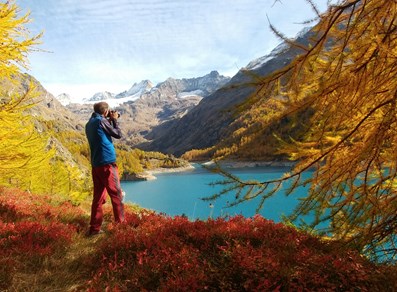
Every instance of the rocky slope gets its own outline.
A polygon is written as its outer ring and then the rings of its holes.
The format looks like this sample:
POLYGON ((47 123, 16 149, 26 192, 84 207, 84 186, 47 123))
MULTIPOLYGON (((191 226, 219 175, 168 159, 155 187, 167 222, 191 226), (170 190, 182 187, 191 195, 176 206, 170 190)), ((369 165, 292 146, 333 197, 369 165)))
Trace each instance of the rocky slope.
MULTIPOLYGON (((239 105, 254 93, 257 88, 254 85, 256 78, 265 76, 281 68, 292 61, 297 55, 301 53, 300 49, 282 43, 268 55, 251 62, 244 68, 239 71, 225 86, 219 89, 204 99, 195 107, 185 115, 181 117, 155 127, 150 134, 145 137, 151 141, 138 145, 145 150, 153 150, 173 154, 178 156, 192 149, 201 149, 211 147, 231 135, 231 125, 237 119, 238 115, 236 108, 239 105)), ((304 31, 297 37, 296 42, 303 44, 307 44, 312 34, 310 31, 304 31)))
MULTIPOLYGON (((78 117, 69 110, 56 98, 43 87, 39 81, 29 74, 21 74, 14 76, 14 82, 4 81, 1 85, 10 89, 8 90, 16 91, 20 95, 24 95, 29 89, 31 93, 29 94, 30 98, 28 103, 34 105, 30 107, 29 106, 26 112, 36 118, 37 123, 36 127, 41 131, 46 131, 46 125, 51 124, 54 128, 54 130, 58 132, 72 130, 70 131, 76 130, 80 131, 84 128, 84 124, 79 121, 78 117)), ((63 102, 68 99, 68 95, 63 95, 63 102)))
POLYGON ((66 108, 33 77, 27 74, 18 74, 13 77, 13 82, 6 80, 1 80, 1 86, 8 91, 12 92, 16 92, 18 96, 25 96, 28 91, 28 97, 24 102, 31 105, 26 108, 25 114, 32 116, 36 131, 39 133, 51 133, 48 141, 48 145, 55 149, 57 154, 57 158, 69 164, 69 165, 78 167, 85 176, 88 172, 88 168, 77 161, 71 152, 52 133, 73 133, 73 138, 75 143, 86 143, 86 139, 83 133, 84 125, 71 111, 66 108))
POLYGON ((121 113, 120 121, 124 135, 124 140, 128 145, 135 146, 147 142, 153 128, 170 121, 181 118, 197 105, 202 100, 227 83, 231 78, 220 76, 218 72, 214 71, 202 77, 186 79, 179 79, 169 78, 165 81, 153 86, 150 81, 146 80, 134 85, 127 91, 117 94, 110 95, 100 93, 96 94, 84 104, 70 104, 66 106, 77 116, 82 123, 86 122, 92 112, 92 104, 100 100, 104 100, 112 106, 121 113))

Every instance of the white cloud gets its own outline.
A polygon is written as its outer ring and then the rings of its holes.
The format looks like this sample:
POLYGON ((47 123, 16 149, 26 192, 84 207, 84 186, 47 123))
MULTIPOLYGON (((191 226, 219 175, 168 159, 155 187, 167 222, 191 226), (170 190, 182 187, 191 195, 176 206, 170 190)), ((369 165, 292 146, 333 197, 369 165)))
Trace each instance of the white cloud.
MULTIPOLYGON (((31 17, 35 20, 30 26, 32 32, 45 31, 42 48, 54 53, 35 53, 30 56, 31 66, 29 73, 55 92, 65 91, 80 96, 94 93, 103 90, 104 85, 109 86, 106 90, 111 91, 124 85, 129 86, 144 79, 149 79, 155 83, 162 81, 169 77, 198 77, 217 69, 221 74, 234 73, 240 68, 245 66, 252 60, 267 54, 280 42, 269 30, 267 17, 281 31, 291 38, 303 27, 297 24, 315 15, 305 0, 262 1, 252 0, 176 0, 172 1, 160 0, 148 0, 144 1, 132 0, 67 0, 59 1, 37 0, 19 0, 18 5, 31 10, 31 17), (94 86, 99 86, 95 91, 94 86)), ((321 10, 325 9, 327 0, 317 0, 321 10)))

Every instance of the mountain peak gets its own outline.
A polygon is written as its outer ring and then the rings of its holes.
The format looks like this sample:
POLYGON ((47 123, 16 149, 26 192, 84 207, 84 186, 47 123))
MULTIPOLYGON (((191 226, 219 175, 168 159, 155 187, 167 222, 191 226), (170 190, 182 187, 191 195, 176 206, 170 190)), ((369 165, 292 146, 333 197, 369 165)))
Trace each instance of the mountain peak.
POLYGON ((219 72, 215 70, 213 72, 212 70, 209 74, 208 73, 209 77, 214 78, 216 78, 220 76, 219 72))
POLYGON ((132 93, 140 90, 149 90, 154 87, 153 83, 149 80, 142 80, 142 81, 138 83, 134 83, 130 89, 126 92, 132 93))
POLYGON ((64 106, 65 106, 71 103, 71 99, 70 95, 69 95, 65 93, 62 93, 57 96, 56 97, 57 100, 64 106))
POLYGON ((91 98, 85 99, 83 99, 83 101, 89 103, 93 102, 97 102, 106 100, 113 99, 115 95, 116 94, 106 91, 101 91, 103 92, 98 92, 94 94, 91 98))
MULTIPOLYGON (((188 78, 178 79, 170 77, 154 86, 152 82, 146 79, 134 84, 127 90, 117 94, 106 91, 96 93, 90 98, 83 99, 82 102, 88 104, 102 101, 106 101, 110 106, 114 107, 127 102, 135 101, 142 97, 146 97, 152 93, 150 96, 156 96, 159 98, 185 98, 188 96, 196 96, 203 97, 207 96, 228 82, 230 78, 221 75, 215 70, 204 76, 195 78, 188 78)), ((65 99, 65 104, 70 104, 66 96, 59 96, 60 101, 61 100, 65 99)))
POLYGON ((138 83, 134 83, 130 89, 121 93, 117 94, 115 97, 117 99, 129 97, 133 100, 138 98, 143 94, 149 92, 154 87, 153 83, 149 80, 143 80, 138 83))

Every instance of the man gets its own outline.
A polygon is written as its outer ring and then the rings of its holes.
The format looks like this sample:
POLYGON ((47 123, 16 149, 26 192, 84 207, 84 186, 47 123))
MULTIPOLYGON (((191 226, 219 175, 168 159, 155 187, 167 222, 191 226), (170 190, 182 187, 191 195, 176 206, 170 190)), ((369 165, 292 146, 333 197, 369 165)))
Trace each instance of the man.
POLYGON ((116 223, 120 223, 124 221, 124 208, 122 200, 122 191, 119 178, 118 169, 116 163, 116 152, 112 141, 112 137, 120 139, 122 135, 117 120, 119 116, 118 112, 110 111, 108 104, 105 102, 94 103, 94 112, 86 125, 85 129, 91 152, 92 178, 93 179, 94 191, 91 209, 91 213, 90 228, 88 232, 89 236, 102 233, 101 228, 103 220, 103 213, 102 206, 105 202, 106 196, 106 192, 110 196, 113 209, 113 212, 116 223))

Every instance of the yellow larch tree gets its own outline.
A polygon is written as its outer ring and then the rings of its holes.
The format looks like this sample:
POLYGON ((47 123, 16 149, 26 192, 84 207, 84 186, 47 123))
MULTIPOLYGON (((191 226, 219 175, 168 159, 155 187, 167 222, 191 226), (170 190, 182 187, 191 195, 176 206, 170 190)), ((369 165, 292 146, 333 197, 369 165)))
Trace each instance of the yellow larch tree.
POLYGON ((26 69, 28 62, 27 55, 33 48, 37 44, 41 34, 31 37, 25 26, 29 21, 29 13, 21 17, 18 17, 19 7, 12 1, 7 1, 4 3, 0 3, 0 78, 10 77, 19 71, 20 66, 25 67, 26 69))
POLYGON ((30 190, 32 186, 31 173, 41 169, 48 165, 53 152, 47 147, 47 140, 44 134, 40 135, 35 129, 34 124, 31 118, 23 113, 27 108, 33 106, 32 101, 32 89, 31 85, 24 93, 18 93, 11 90, 9 84, 15 82, 15 77, 18 76, 20 67, 27 67, 27 54, 38 42, 40 35, 31 38, 24 26, 29 20, 28 15, 18 18, 18 8, 11 0, 0 4, 0 110, 0 185, 7 186, 11 185, 30 190))
MULTIPOLYGON (((330 6, 326 13, 318 15, 317 24, 312 28, 310 44, 306 46, 285 38, 273 28, 289 45, 302 51, 291 63, 269 76, 258 81, 258 91, 244 107, 259 107, 271 100, 278 100, 285 109, 273 115, 263 127, 268 126, 287 117, 303 129, 300 137, 284 141, 279 153, 286 154, 297 163, 290 173, 271 181, 242 181, 219 169, 228 178, 224 181, 226 188, 220 195, 228 191, 237 191, 236 204, 255 197, 261 197, 260 208, 271 195, 289 180, 291 187, 286 193, 290 195, 298 186, 310 184, 307 196, 302 200, 291 219, 313 212, 315 216, 313 227, 323 223, 328 224, 324 232, 344 241, 374 258, 395 260, 397 255, 397 108, 397 1, 385 0, 344 0, 330 6), (303 172, 314 169, 313 175, 308 179, 304 179, 303 172)), ((306 1, 317 11, 313 1, 306 1)))

